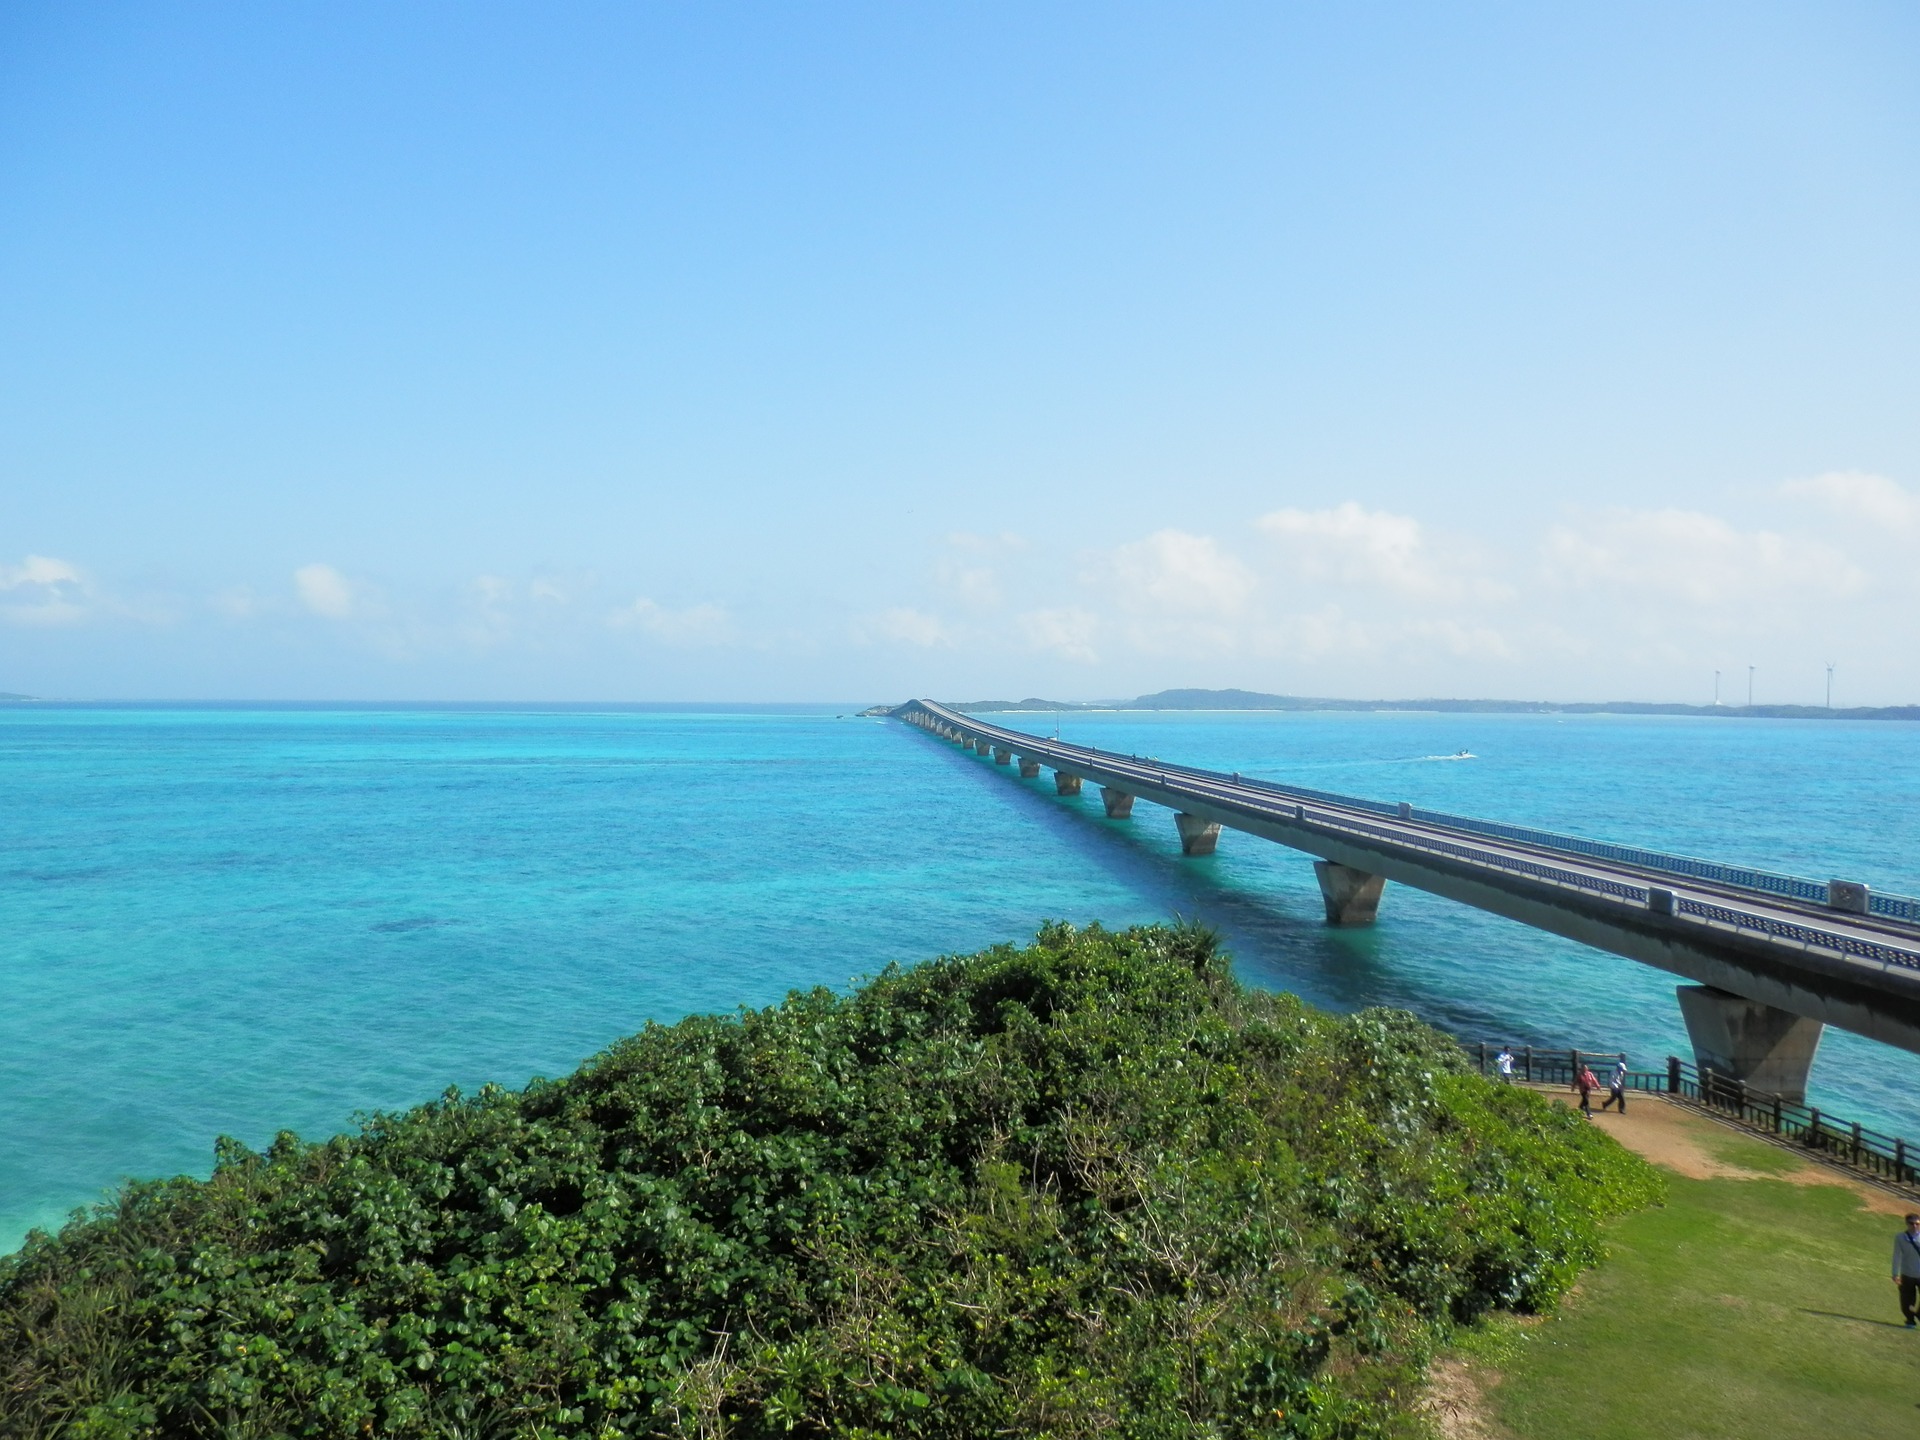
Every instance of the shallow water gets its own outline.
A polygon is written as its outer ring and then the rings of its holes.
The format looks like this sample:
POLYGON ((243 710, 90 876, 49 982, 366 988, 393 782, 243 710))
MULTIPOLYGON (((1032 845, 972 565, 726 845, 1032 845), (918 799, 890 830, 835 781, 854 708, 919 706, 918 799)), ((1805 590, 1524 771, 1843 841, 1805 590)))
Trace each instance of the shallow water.
MULTIPOLYGON (((348 1126, 356 1112, 411 1105, 446 1088, 558 1074, 645 1021, 775 1001, 792 987, 842 984, 886 965, 1028 936, 1045 917, 1119 925, 1185 913, 1222 929, 1245 979, 1337 1007, 1401 1004, 1468 1037, 1627 1050, 1644 1066, 1686 1051, 1671 976, 1393 885, 1371 930, 1327 930, 1307 856, 1227 831, 1215 858, 1183 861, 1168 812, 1143 803, 1131 822, 1105 821, 1096 792, 1070 800, 900 724, 809 710, 32 707, 0 709, 0 1250, 127 1176, 207 1172, 219 1132, 262 1145, 281 1127, 317 1137, 348 1126)), ((1404 714, 1066 714, 1066 740, 1798 873, 1920 894, 1920 726, 1605 716, 1404 714)), ((1920 1139, 1920 1059, 1830 1030, 1815 1071, 1815 1104, 1920 1139)), ((994 717, 1015 728, 1052 731, 1052 714, 994 717)))

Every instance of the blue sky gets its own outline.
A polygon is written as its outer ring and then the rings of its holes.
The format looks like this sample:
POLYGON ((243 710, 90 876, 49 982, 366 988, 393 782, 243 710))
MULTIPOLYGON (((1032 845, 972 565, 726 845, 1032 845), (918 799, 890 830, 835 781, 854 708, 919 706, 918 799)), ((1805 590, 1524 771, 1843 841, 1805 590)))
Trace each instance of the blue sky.
POLYGON ((103 697, 854 700, 936 695, 1120 696, 1180 684, 1306 693, 1676 699, 1743 698, 1749 664, 1760 701, 1817 701, 1832 660, 1839 702, 1920 701, 1920 11, 1898 4, 1314 6, 56 5, 13 2, 0 19, 0 691, 103 697))

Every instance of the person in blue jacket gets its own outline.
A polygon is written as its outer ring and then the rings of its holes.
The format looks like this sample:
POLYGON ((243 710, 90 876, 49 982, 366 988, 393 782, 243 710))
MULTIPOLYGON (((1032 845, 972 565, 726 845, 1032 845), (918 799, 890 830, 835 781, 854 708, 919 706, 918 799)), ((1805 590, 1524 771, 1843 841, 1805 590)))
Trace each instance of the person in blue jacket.
POLYGON ((1905 1216, 1906 1228, 1894 1241, 1892 1277, 1899 1289, 1900 1305, 1907 1329, 1920 1325, 1920 1213, 1905 1216))

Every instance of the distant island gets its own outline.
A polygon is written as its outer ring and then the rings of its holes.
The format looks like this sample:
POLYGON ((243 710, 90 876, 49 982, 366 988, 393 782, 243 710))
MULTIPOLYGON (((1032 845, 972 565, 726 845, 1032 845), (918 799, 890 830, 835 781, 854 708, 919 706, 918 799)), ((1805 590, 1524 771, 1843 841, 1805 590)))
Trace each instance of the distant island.
POLYGON ((1102 702, 1067 702, 1032 697, 1016 701, 955 702, 953 708, 970 713, 1033 711, 1320 711, 1344 712, 1409 711, 1445 713, 1503 713, 1681 715, 1733 718, 1885 720, 1920 721, 1920 705, 1835 708, 1804 705, 1696 705, 1624 701, 1563 703, 1544 701, 1449 699, 1360 700, 1278 695, 1237 689, 1170 689, 1132 699, 1102 702))

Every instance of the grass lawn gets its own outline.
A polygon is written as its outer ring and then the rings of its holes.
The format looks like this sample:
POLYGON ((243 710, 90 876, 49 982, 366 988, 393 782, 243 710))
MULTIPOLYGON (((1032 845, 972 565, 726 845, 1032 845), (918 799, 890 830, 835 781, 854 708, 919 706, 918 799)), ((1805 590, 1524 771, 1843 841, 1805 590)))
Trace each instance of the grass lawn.
POLYGON ((1473 1361, 1503 1377, 1486 1393, 1482 1417, 1519 1440, 1793 1440, 1797 1437, 1910 1440, 1920 1437, 1920 1334, 1901 1327, 1895 1289, 1889 1280, 1889 1257, 1899 1218, 1867 1211, 1852 1188, 1765 1178, 1798 1170, 1802 1163, 1788 1153, 1699 1120, 1699 1142, 1719 1164, 1754 1173, 1752 1178, 1671 1178, 1668 1205, 1625 1218, 1610 1233, 1612 1259, 1591 1273, 1557 1316, 1534 1324, 1499 1322, 1464 1347, 1473 1361))

